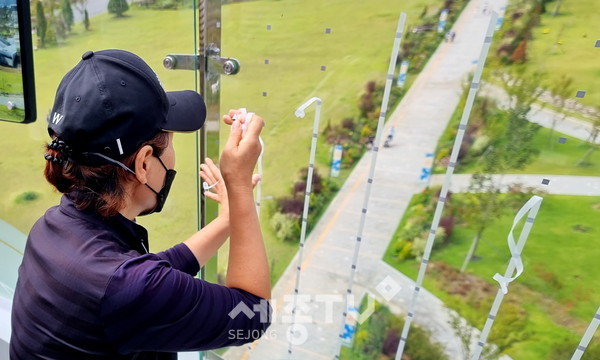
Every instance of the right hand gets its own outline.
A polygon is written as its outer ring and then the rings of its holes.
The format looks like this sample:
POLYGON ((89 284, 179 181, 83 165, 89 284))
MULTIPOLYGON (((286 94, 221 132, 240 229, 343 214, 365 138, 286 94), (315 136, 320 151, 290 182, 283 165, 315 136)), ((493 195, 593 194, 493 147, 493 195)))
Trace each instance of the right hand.
POLYGON ((225 123, 231 124, 231 131, 220 160, 220 168, 226 184, 229 188, 244 186, 251 190, 253 186, 252 181, 252 174, 261 151, 261 146, 258 139, 264 125, 262 118, 256 115, 254 115, 243 138, 242 135, 242 124, 245 119, 240 119, 233 121, 231 117, 235 114, 235 110, 233 110, 223 117, 225 123))

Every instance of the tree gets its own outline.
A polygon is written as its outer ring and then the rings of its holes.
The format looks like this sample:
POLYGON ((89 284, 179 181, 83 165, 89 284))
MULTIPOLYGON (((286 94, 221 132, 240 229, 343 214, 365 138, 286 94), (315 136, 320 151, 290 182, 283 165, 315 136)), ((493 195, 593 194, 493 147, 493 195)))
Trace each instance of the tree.
POLYGON ((510 97, 510 102, 509 107, 511 111, 515 110, 526 114, 531 110, 531 106, 540 96, 545 90, 544 85, 545 73, 540 71, 527 72, 524 67, 517 67, 512 73, 508 72, 502 72, 499 75, 503 88, 510 97))
POLYGON ((124 12, 126 12, 129 8, 128 4, 126 0, 109 0, 107 8, 109 13, 115 14, 118 17, 122 17, 124 12))
POLYGON ((10 38, 14 36, 17 32, 13 22, 13 10, 7 7, 6 8, 2 7, 4 8, 0 8, 0 35, 6 38, 10 38))
POLYGON ((73 11, 71 7, 71 4, 69 0, 62 0, 61 5, 61 14, 67 29, 67 31, 71 32, 71 27, 74 23, 74 18, 73 11))
POLYGON ((89 14, 87 12, 87 8, 88 0, 70 0, 74 8, 80 13, 84 20, 83 21, 85 29, 85 30, 89 30, 90 26, 89 14))
POLYGON ((37 34, 40 40, 41 46, 41 47, 45 47, 46 39, 47 23, 42 3, 38 0, 36 3, 36 14, 37 30, 37 34))
POLYGON ((578 160, 577 166, 582 166, 589 165, 588 159, 592 154, 598 147, 597 139, 600 134, 600 111, 596 111, 593 122, 590 129, 590 135, 587 140, 591 146, 589 148, 579 161, 578 160))
POLYGON ((460 271, 464 272, 472 259, 475 255, 479 244, 485 230, 494 220, 504 213, 506 206, 506 202, 499 196, 500 190, 499 186, 494 183, 490 174, 474 174, 471 180, 468 192, 463 195, 463 204, 459 208, 461 218, 467 225, 475 228, 476 232, 469 250, 460 271))
POLYGON ((533 138, 541 126, 530 122, 527 118, 533 104, 545 90, 543 84, 544 73, 540 72, 527 73, 524 69, 519 69, 513 74, 504 73, 500 76, 505 90, 509 97, 509 103, 506 113, 498 113, 486 119, 486 126, 498 132, 490 135, 493 139, 493 146, 483 159, 485 172, 490 173, 504 174, 509 170, 522 169, 529 163, 538 152, 533 143, 533 138))
POLYGON ((71 0, 71 3, 79 13, 80 13, 83 17, 87 8, 88 0, 71 0))
POLYGON ((554 147, 553 134, 555 127, 559 121, 563 121, 567 117, 565 106, 568 99, 573 92, 573 79, 567 75, 563 74, 559 79, 554 82, 550 89, 552 96, 553 103, 559 110, 553 115, 551 129, 549 140, 552 148, 554 147))
POLYGON ((486 228, 509 207, 508 200, 499 196, 502 176, 496 185, 489 174, 505 174, 511 170, 522 169, 533 160, 539 151, 534 145, 533 140, 540 126, 529 121, 527 117, 533 103, 544 91, 542 84, 543 73, 539 72, 527 73, 523 70, 517 70, 514 74, 502 73, 500 77, 504 88, 509 97, 508 109, 491 115, 484 118, 487 135, 492 139, 491 145, 482 157, 484 174, 473 174, 469 191, 465 196, 467 204, 461 207, 463 211, 461 216, 465 222, 476 229, 476 234, 460 271, 464 271, 475 254, 479 243, 486 228))
POLYGON ((553 11, 552 15, 553 17, 557 15, 558 13, 559 15, 560 8, 562 1, 563 0, 557 0, 557 2, 553 11))
POLYGON ((90 23, 89 16, 87 9, 85 9, 84 12, 84 26, 86 31, 89 31, 90 27, 90 23))

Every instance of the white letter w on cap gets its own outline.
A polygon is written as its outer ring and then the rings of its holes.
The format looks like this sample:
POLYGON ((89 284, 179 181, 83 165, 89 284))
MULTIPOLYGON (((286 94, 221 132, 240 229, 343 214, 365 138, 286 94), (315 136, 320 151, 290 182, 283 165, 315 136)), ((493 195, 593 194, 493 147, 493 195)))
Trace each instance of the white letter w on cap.
POLYGON ((58 123, 63 120, 64 117, 65 116, 59 113, 55 112, 53 115, 53 120, 51 121, 55 124, 59 124, 58 123))

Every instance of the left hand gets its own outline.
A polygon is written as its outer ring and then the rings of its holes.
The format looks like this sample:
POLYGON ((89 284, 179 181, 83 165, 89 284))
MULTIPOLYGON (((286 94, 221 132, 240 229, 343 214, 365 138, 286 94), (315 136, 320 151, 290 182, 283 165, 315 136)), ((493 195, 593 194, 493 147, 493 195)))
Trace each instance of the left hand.
POLYGON ((219 169, 216 165, 210 158, 206 158, 204 163, 200 164, 200 170, 199 174, 203 182, 202 187, 202 191, 205 196, 215 201, 221 205, 221 213, 228 213, 228 196, 226 187, 223 178, 219 169), (205 191, 204 183, 205 183, 211 188, 205 191))
MULTIPOLYGON (((220 171, 216 165, 210 158, 206 158, 204 163, 200 165, 200 170, 199 174, 203 182, 202 187, 202 191, 205 196, 215 201, 221 205, 221 213, 228 213, 228 196, 227 189, 220 171), (209 190, 204 190, 204 182, 206 182, 208 186, 214 185, 209 190)), ((257 174, 252 175, 252 184, 254 188, 261 179, 261 177, 257 174)))

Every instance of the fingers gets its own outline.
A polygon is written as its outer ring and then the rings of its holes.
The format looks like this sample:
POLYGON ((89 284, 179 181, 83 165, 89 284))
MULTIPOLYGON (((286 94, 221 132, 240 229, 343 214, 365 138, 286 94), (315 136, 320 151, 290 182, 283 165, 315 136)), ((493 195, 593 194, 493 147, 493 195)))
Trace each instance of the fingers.
POLYGON ((233 121, 231 117, 232 116, 227 115, 223 115, 222 120, 223 118, 224 123, 228 125, 232 125, 233 121))
POLYGON ((229 137, 225 145, 225 149, 230 149, 237 148, 242 137, 242 130, 241 125, 239 121, 233 121, 232 123, 229 137))
POLYGON ((208 198, 213 200, 217 202, 220 202, 220 198, 218 194, 213 193, 209 191, 204 191, 204 195, 208 198))
POLYGON ((264 123, 263 119, 255 114, 252 118, 249 125, 248 126, 246 132, 246 136, 253 137, 258 137, 261 132, 263 127, 264 127, 264 123))
POLYGON ((239 123, 244 123, 245 121, 246 110, 245 108, 242 108, 238 109, 230 109, 227 114, 222 117, 223 121, 228 125, 232 125, 232 124, 236 119, 241 122, 239 123))
POLYGON ((255 187, 257 186, 255 185, 257 185, 260 180, 261 182, 261 175, 259 174, 253 174, 252 179, 252 186, 255 187))
POLYGON ((238 116, 239 119, 239 114, 241 113, 240 109, 234 110, 236 109, 230 109, 226 115, 223 115, 223 121, 228 125, 232 125, 232 124, 238 116))
POLYGON ((208 165, 204 164, 200 164, 200 176, 204 181, 208 183, 208 185, 212 185, 216 183, 220 179, 215 176, 215 175, 208 165))

